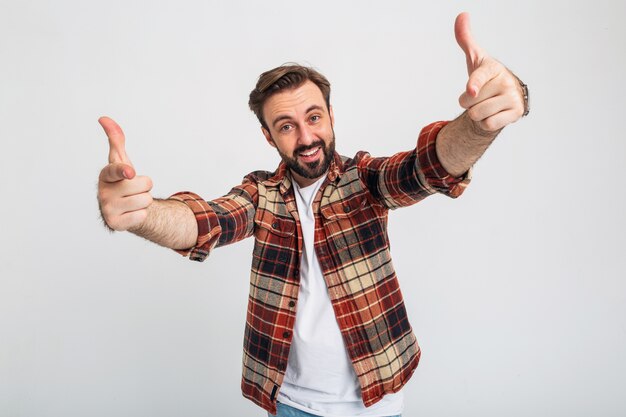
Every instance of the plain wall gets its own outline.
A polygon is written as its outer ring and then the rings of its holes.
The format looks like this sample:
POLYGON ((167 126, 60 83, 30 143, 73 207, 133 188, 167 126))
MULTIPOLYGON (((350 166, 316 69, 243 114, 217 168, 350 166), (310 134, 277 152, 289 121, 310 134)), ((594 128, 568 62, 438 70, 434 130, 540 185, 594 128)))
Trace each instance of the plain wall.
POLYGON ((165 197, 179 190, 193 190, 208 199, 223 195, 247 173, 259 169, 274 170, 280 159, 263 139, 257 122, 246 105, 259 73, 288 61, 314 65, 332 81, 338 151, 349 156, 362 148, 379 157, 414 147, 421 126, 461 114, 457 100, 467 79, 463 53, 454 42, 453 21, 458 12, 469 10, 476 39, 487 51, 517 73, 531 88, 532 114, 506 129, 475 167, 473 183, 459 200, 436 195, 415 206, 389 214, 393 257, 412 324, 424 353, 419 368, 406 388, 405 416, 626 416, 626 240, 625 203, 622 181, 626 152, 624 129, 626 54, 625 2, 618 1, 483 1, 479 2, 357 1, 176 1, 0 1, 0 193, 1 250, 0 261, 0 417, 105 416, 128 417, 265 416, 265 412, 240 396, 241 356, 252 240, 217 250, 202 265, 126 233, 107 233, 99 220, 96 198, 97 176, 107 160, 108 144, 96 118, 109 114, 126 131, 128 152, 139 173, 153 177, 155 196, 165 197))

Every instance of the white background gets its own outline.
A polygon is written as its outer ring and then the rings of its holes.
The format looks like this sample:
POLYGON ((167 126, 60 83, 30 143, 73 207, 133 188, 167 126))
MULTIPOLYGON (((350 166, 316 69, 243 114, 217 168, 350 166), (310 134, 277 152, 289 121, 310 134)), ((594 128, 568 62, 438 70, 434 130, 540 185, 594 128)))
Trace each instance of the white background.
POLYGON ((96 118, 109 114, 126 130, 128 152, 138 172, 152 177, 158 197, 188 188, 210 199, 224 194, 251 170, 276 168, 279 158, 262 137, 256 120, 246 105, 259 73, 288 61, 314 65, 332 81, 338 151, 349 156, 361 148, 379 156, 413 148, 420 128, 431 121, 454 118, 461 111, 456 100, 466 84, 465 58, 454 40, 453 22, 458 11, 469 10, 477 42, 528 82, 533 98, 531 116, 506 129, 475 168, 473 183, 458 201, 439 196, 390 215, 392 251, 414 330, 424 351, 419 368, 407 387, 405 416, 626 416, 626 237, 623 177, 626 150, 624 130, 626 55, 626 7, 622 1, 343 2, 88 1, 0 0, 0 224, 0 417, 97 416, 264 416, 265 412, 241 396, 239 384, 252 240, 215 251, 203 265, 125 233, 108 234, 100 224, 95 196, 97 176, 107 159, 107 142, 96 118))

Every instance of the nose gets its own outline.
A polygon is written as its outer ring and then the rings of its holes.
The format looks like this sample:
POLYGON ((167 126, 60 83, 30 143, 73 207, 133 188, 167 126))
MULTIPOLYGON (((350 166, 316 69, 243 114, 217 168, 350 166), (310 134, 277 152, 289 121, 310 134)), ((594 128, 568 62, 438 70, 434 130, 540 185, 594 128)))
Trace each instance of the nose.
POLYGON ((300 145, 304 146, 308 146, 315 142, 316 138, 316 137, 313 131, 309 125, 305 123, 303 123, 300 127, 300 134, 298 140, 300 145))

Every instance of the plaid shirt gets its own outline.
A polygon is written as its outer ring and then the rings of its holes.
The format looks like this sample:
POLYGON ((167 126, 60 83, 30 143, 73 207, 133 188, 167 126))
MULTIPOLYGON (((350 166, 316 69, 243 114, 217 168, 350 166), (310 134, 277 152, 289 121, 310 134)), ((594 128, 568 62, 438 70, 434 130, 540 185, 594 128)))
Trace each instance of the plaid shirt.
MULTIPOLYGON (((384 158, 372 158, 367 152, 359 152, 351 159, 335 154, 327 176, 313 202, 315 217, 315 249, 327 285, 330 298, 345 345, 360 384, 363 403, 367 407, 377 402, 387 393, 397 392, 409 380, 419 361, 420 349, 408 320, 397 278, 392 264, 387 233, 388 210, 411 205, 437 191, 453 197, 459 196, 469 182, 469 174, 462 178, 451 177, 442 167, 436 155, 435 138, 446 122, 438 122, 425 127, 420 134, 416 149, 384 158)), ((214 247, 230 244, 250 236, 255 236, 244 342, 242 394, 270 412, 276 414, 276 398, 285 374, 297 309, 299 285, 299 266, 303 242, 291 178, 282 162, 275 173, 257 171, 248 175, 224 197, 209 202, 190 192, 178 193, 171 197, 187 204, 194 211, 198 225, 198 240, 196 246, 181 253, 196 261, 203 261, 214 247)))

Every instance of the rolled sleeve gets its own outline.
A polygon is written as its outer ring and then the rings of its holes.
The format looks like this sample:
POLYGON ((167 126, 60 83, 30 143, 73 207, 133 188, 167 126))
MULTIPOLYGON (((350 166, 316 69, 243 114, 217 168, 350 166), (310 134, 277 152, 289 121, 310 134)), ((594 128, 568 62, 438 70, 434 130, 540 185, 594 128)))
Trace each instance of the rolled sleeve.
POLYGON ((418 174, 425 184, 434 191, 447 195, 453 198, 460 196, 471 181, 472 170, 471 168, 464 174, 458 177, 450 175, 443 167, 437 155, 436 148, 436 141, 438 134, 444 126, 450 122, 440 121, 431 124, 423 128, 419 135, 417 149, 418 174))
POLYGON ((193 212, 196 219, 198 230, 198 235, 196 245, 191 248, 175 251, 184 256, 188 256, 190 260, 199 261, 204 261, 217 243, 222 231, 218 217, 207 201, 206 201, 196 194, 191 192, 179 192, 168 198, 170 199, 180 201, 187 205, 193 212))
POLYGON ((256 210, 258 190, 256 182, 256 177, 252 174, 248 174, 240 185, 233 187, 227 195, 213 200, 206 201, 198 195, 187 191, 174 194, 169 198, 186 204, 193 212, 197 223, 198 235, 196 244, 191 248, 176 251, 192 260, 197 261, 204 261, 214 248, 237 242, 252 235, 254 231, 254 219, 256 210))

